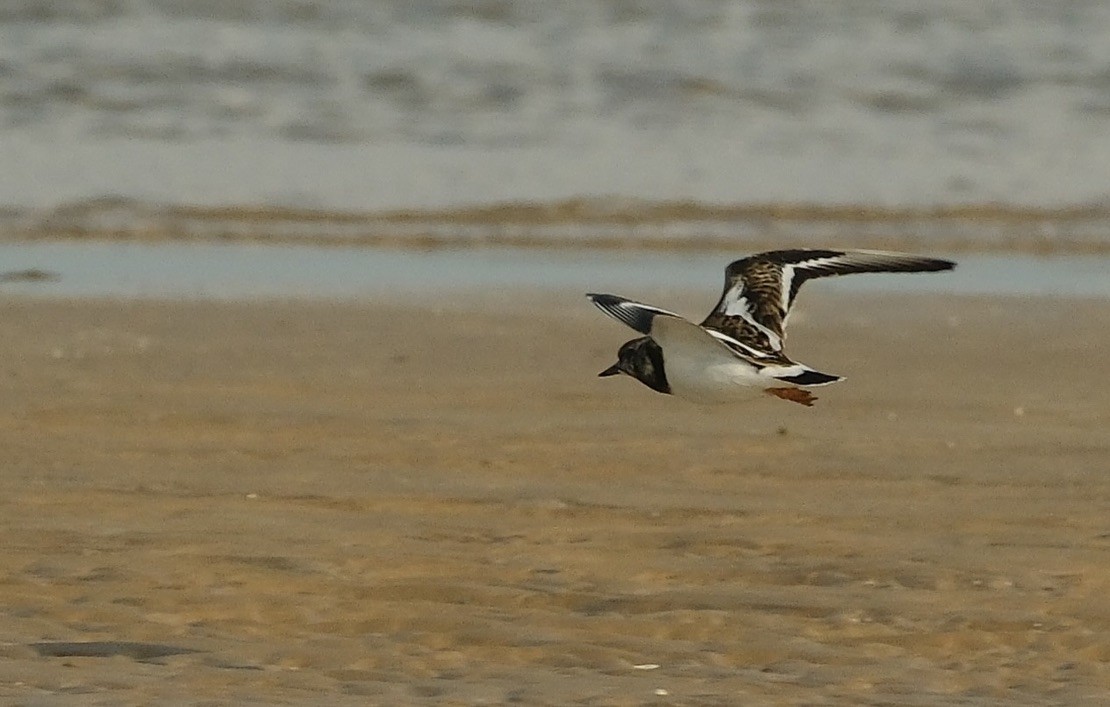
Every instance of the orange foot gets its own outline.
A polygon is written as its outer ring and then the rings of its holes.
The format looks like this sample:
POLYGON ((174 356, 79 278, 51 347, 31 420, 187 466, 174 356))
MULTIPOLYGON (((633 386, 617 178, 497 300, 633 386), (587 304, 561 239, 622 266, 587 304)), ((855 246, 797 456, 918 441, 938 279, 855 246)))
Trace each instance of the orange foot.
POLYGON ((816 397, 806 390, 797 388, 786 387, 780 388, 768 388, 764 391, 770 395, 811 407, 817 399, 816 397))

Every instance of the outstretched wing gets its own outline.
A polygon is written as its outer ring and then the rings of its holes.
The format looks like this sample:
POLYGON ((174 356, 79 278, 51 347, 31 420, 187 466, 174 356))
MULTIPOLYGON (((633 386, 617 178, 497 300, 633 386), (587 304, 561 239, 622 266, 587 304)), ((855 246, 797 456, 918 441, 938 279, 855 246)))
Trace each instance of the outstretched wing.
POLYGON ((657 316, 680 317, 677 314, 655 307, 610 294, 598 294, 590 293, 586 296, 602 311, 642 334, 651 334, 652 320, 657 316))
POLYGON ((765 252, 735 261, 727 267, 725 285, 720 300, 702 326, 720 331, 750 347, 770 352, 781 351, 788 314, 802 284, 808 279, 838 275, 874 272, 922 272, 951 270, 956 264, 947 260, 889 252, 860 250, 844 251, 808 249, 796 249, 765 252))

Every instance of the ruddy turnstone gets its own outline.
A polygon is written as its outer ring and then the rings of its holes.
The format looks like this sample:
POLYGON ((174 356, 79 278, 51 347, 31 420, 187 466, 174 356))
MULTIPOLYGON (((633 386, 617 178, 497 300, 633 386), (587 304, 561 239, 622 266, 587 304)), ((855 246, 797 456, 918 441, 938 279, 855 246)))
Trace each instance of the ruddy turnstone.
POLYGON ((782 351, 789 311, 804 281, 815 278, 867 272, 922 272, 950 270, 956 266, 952 261, 898 253, 858 250, 795 249, 765 252, 734 261, 727 267, 724 290, 715 308, 699 326, 674 313, 609 294, 588 294, 589 299, 601 310, 645 336, 627 342, 619 348, 618 361, 598 376, 629 375, 656 391, 704 403, 727 402, 744 398, 756 390, 810 407, 816 399, 806 388, 824 385, 841 380, 840 376, 823 373, 789 359, 782 351))

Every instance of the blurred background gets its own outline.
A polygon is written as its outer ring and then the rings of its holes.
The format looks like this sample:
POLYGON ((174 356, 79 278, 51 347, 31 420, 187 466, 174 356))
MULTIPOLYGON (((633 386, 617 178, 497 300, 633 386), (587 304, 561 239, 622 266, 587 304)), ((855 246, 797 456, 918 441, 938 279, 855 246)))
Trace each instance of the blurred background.
POLYGON ((235 0, 6 0, 0 7, 0 227, 7 236, 77 235, 441 244, 479 242, 712 248, 785 243, 1082 252, 1110 250, 1107 210, 1110 176, 1110 4, 1097 0, 909 1, 837 0, 235 0))

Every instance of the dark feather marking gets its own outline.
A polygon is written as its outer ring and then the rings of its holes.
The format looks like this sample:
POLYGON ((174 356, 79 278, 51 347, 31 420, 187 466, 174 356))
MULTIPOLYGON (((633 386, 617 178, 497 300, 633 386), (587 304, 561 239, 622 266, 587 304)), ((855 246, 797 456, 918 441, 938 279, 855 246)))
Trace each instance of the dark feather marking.
POLYGON ((782 338, 784 334, 784 320, 802 285, 807 280, 821 277, 870 272, 922 272, 950 270, 956 265, 950 261, 919 256, 877 252, 794 249, 765 252, 734 261, 726 269, 725 287, 713 311, 701 325, 718 330, 760 350, 771 350, 771 342, 765 334, 741 316, 724 314, 724 304, 734 290, 739 287, 753 321, 782 338), (785 267, 791 267, 792 273, 786 308, 781 307, 785 267))
POLYGON ((652 321, 657 316, 677 316, 672 313, 648 305, 644 305, 615 295, 590 293, 586 296, 601 310, 642 334, 650 334, 652 321))
POLYGON ((821 385, 841 380, 841 377, 807 369, 803 373, 791 376, 776 376, 776 379, 798 385, 806 386, 821 385))

